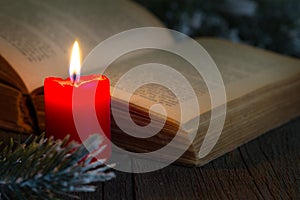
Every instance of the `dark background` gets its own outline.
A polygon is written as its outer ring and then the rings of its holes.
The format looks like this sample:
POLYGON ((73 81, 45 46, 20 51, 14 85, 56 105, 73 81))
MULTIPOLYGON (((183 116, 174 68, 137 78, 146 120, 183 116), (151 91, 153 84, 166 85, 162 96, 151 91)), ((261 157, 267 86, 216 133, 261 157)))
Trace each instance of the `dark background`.
POLYGON ((300 0, 208 0, 134 0, 145 7, 159 18, 169 28, 177 30, 192 37, 207 36, 214 36, 228 39, 232 41, 246 43, 285 54, 295 56, 300 58, 300 0))

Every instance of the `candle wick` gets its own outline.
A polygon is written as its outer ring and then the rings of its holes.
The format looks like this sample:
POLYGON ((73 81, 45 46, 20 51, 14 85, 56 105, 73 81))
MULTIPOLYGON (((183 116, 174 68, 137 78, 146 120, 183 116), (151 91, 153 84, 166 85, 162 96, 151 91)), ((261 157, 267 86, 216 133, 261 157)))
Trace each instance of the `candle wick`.
POLYGON ((77 76, 76 73, 73 73, 71 79, 72 83, 75 84, 76 84, 77 80, 77 76))

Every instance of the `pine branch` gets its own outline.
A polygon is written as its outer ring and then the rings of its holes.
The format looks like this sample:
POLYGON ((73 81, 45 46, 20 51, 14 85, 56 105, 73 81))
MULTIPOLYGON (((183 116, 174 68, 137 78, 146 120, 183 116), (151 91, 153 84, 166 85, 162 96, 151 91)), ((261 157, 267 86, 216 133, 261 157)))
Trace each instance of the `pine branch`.
POLYGON ((102 139, 99 135, 95 134, 87 139, 84 144, 78 144, 74 142, 68 142, 68 137, 62 140, 53 140, 52 138, 46 139, 43 135, 38 137, 30 137, 27 141, 22 144, 15 143, 12 139, 10 144, 6 146, 0 154, 0 199, 56 199, 60 196, 69 196, 76 197, 70 193, 77 192, 93 192, 97 188, 91 183, 109 180, 115 176, 113 172, 107 172, 109 166, 103 165, 103 160, 96 161, 92 161, 93 155, 89 153, 94 151, 101 152, 106 146, 102 146, 99 151, 102 139))

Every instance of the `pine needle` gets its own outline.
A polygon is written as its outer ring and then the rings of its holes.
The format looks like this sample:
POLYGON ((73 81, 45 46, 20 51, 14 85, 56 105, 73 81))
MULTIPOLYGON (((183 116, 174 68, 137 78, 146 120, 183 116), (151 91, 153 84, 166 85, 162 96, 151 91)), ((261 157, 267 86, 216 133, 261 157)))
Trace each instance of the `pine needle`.
POLYGON ((93 192, 96 188, 92 183, 109 180, 115 177, 115 173, 108 171, 109 167, 104 165, 103 161, 92 161, 92 155, 88 152, 95 152, 99 153, 99 149, 104 149, 101 146, 102 138, 97 134, 89 137, 82 145, 74 142, 69 142, 68 136, 62 140, 55 140, 51 138, 46 139, 43 135, 39 136, 31 137, 21 144, 15 143, 12 139, 9 145, 4 148, 0 154, 0 199, 25 199, 59 199, 59 197, 76 197, 72 192, 93 192))

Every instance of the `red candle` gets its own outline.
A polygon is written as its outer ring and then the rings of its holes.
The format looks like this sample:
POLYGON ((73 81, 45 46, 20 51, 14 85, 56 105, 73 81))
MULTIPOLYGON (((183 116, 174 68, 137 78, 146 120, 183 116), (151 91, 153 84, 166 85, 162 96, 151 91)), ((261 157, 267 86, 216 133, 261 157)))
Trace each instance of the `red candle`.
POLYGON ((97 158, 103 158, 108 159, 110 155, 110 88, 109 79, 102 75, 98 75, 80 76, 80 54, 78 44, 79 43, 75 42, 73 48, 70 65, 70 78, 66 79, 51 77, 46 78, 44 84, 45 111, 46 115, 46 137, 52 136, 57 139, 61 139, 69 134, 71 139, 80 142, 86 139, 90 134, 98 133, 103 136, 105 135, 103 144, 107 145, 103 152, 98 155, 97 158), (76 124, 74 117, 74 112, 80 113, 85 126, 80 128, 80 132, 77 131, 76 124), (92 117, 94 113, 89 108, 94 106, 92 110, 94 110, 98 120, 98 125, 93 120, 89 120, 89 117, 92 117), (72 93, 76 92, 76 96, 81 95, 75 100, 72 93), (86 99, 92 97, 95 99, 86 99), (90 103, 94 101, 94 105, 90 103))

